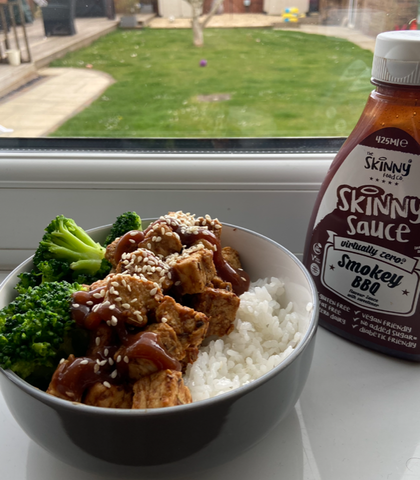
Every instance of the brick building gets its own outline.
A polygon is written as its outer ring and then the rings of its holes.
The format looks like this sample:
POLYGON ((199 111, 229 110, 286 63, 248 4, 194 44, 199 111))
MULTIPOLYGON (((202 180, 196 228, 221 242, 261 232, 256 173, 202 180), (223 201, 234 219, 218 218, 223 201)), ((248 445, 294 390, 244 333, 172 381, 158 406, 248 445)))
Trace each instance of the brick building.
POLYGON ((349 26, 369 35, 374 36, 384 31, 409 28, 411 22, 417 18, 419 13, 419 0, 319 0, 319 6, 320 22, 327 25, 338 25, 349 26))

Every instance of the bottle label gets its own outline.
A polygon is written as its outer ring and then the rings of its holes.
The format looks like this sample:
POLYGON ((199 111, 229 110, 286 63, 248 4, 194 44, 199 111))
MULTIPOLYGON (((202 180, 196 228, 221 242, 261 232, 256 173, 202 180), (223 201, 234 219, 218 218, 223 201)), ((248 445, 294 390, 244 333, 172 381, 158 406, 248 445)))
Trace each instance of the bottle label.
POLYGON ((386 128, 371 134, 355 147, 343 161, 326 189, 318 210, 306 263, 316 283, 320 297, 320 316, 322 320, 357 337, 400 351, 413 354, 420 353, 420 320, 418 311, 420 283, 420 145, 404 131, 394 128, 386 128))

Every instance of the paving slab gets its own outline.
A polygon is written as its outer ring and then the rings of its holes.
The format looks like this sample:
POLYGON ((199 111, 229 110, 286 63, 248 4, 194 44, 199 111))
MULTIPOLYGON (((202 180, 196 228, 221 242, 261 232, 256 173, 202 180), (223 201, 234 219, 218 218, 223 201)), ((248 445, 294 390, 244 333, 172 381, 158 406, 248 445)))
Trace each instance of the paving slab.
POLYGON ((40 80, 28 87, 7 97, 0 101, 0 112, 1 126, 13 131, 0 132, 1 137, 39 137, 48 135, 55 130, 68 119, 80 112, 101 95, 114 81, 111 76, 103 72, 89 69, 56 68, 39 69, 40 80))

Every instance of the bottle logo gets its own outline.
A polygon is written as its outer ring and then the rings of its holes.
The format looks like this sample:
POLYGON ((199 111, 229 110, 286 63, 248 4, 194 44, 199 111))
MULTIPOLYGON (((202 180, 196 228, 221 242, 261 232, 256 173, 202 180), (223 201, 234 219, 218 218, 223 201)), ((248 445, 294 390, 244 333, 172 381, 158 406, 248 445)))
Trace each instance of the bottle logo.
POLYGON ((388 159, 387 157, 383 156, 376 158, 372 152, 367 152, 367 156, 365 158, 365 163, 364 168, 370 170, 377 172, 381 172, 385 174, 390 174, 386 176, 394 176, 394 178, 401 177, 400 180, 404 177, 408 176, 410 172, 412 160, 410 159, 406 162, 400 162, 398 163, 388 159))

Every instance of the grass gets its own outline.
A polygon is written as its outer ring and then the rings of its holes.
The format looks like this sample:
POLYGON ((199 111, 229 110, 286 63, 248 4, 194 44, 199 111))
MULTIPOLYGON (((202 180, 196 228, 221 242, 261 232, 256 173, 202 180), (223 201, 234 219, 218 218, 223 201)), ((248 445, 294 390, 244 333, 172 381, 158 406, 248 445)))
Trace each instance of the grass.
POLYGON ((266 29, 206 29, 205 34, 205 46, 200 49, 193 46, 191 30, 146 30, 116 31, 100 39, 89 47, 70 54, 50 66, 86 68, 87 64, 112 75, 116 82, 97 100, 54 132, 53 136, 80 137, 260 137, 297 136, 345 136, 349 134, 359 117, 371 90, 370 73, 373 54, 343 39, 287 31, 266 29), (230 94, 230 100, 211 102, 198 101, 197 95, 230 94), (207 67, 198 66, 201 59, 207 59, 207 67))

